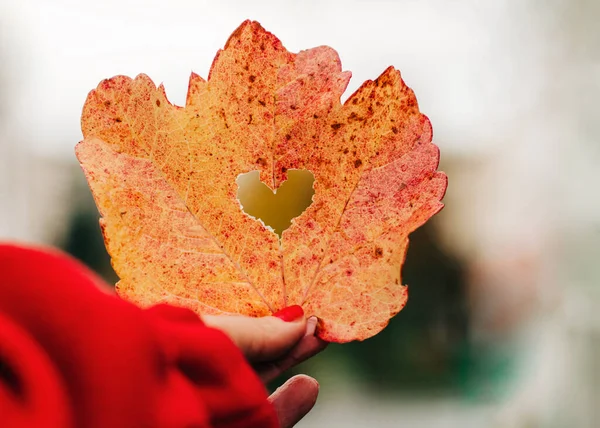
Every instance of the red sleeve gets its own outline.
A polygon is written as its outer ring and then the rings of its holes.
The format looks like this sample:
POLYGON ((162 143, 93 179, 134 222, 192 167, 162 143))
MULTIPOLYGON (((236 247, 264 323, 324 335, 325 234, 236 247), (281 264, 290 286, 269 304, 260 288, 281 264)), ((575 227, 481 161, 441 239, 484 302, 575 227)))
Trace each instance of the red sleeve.
POLYGON ((268 402, 266 390, 239 350, 222 332, 209 328, 191 311, 164 305, 142 310, 110 294, 102 281, 73 259, 55 251, 0 245, 0 427, 109 427, 206 428, 210 427, 245 428, 278 426, 273 408, 268 402))

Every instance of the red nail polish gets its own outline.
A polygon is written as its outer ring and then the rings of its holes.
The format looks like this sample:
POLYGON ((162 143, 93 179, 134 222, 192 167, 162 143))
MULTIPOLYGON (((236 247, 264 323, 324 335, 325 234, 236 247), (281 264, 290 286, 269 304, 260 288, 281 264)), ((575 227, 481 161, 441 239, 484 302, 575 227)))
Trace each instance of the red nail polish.
POLYGON ((290 322, 295 321, 299 319, 304 316, 304 312, 301 306, 297 305, 293 305, 295 306, 290 306, 283 309, 279 311, 272 316, 274 316, 281 319, 286 322, 290 322))

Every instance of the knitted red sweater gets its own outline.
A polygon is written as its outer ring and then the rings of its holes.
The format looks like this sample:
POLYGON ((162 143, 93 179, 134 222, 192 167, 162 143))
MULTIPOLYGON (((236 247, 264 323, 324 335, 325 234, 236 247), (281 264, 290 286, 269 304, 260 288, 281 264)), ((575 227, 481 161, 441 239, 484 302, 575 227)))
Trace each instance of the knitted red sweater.
POLYGON ((191 311, 164 305, 142 310, 107 292, 105 284, 79 263, 57 251, 0 245, 0 426, 8 428, 33 427, 55 428, 98 427, 156 428, 253 427, 269 428, 278 426, 274 410, 267 400, 266 390, 239 350, 222 332, 208 327, 191 311))

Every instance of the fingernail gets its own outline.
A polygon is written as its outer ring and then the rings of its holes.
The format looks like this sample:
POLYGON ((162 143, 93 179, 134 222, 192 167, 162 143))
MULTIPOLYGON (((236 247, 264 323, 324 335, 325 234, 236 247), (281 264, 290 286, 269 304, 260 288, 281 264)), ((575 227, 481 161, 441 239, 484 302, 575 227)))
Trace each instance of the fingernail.
POLYGON ((304 316, 304 312, 301 306, 297 305, 293 305, 285 308, 279 311, 272 316, 274 316, 281 319, 286 322, 290 322, 298 320, 304 316))

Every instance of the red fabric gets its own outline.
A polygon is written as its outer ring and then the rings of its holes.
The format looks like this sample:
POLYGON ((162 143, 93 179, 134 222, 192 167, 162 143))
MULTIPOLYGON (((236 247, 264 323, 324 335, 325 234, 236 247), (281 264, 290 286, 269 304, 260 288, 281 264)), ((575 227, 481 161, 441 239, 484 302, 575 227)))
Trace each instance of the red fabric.
POLYGON ((274 410, 267 400, 266 390, 239 350, 222 332, 209 328, 191 311, 164 305, 142 310, 105 291, 105 284, 79 263, 56 251, 0 245, 0 426, 10 428, 30 427, 61 428, 92 427, 229 428, 278 427, 274 410))

